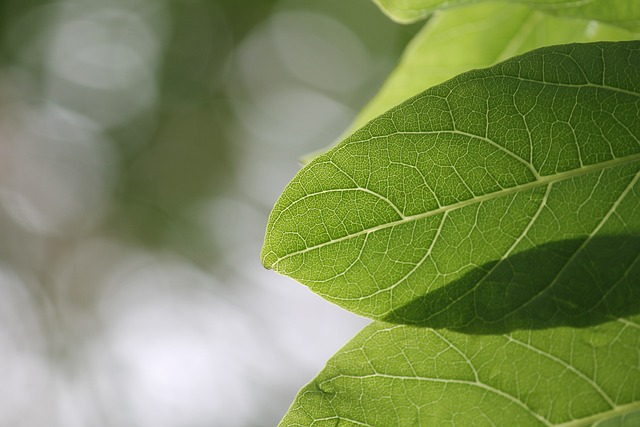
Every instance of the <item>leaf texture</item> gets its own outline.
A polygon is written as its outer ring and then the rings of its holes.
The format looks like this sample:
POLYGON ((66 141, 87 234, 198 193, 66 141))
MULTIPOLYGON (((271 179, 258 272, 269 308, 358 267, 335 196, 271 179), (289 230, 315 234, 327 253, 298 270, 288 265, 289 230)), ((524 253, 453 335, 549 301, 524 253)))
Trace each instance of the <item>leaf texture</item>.
POLYGON ((476 335, 375 322, 362 331, 330 360, 324 370, 308 385, 302 389, 280 425, 284 427, 303 426, 548 426, 576 427, 595 426, 638 426, 640 421, 640 326, 636 316, 582 329, 563 328, 541 331, 519 331, 504 335, 476 335))
POLYGON ((506 332, 516 329, 595 323, 637 312, 640 216, 640 42, 576 44, 539 49, 486 69, 469 72, 416 96, 374 120, 340 144, 302 169, 286 188, 270 216, 262 254, 263 265, 303 283, 327 299, 358 314, 385 321, 461 329, 471 332, 506 332))
MULTIPOLYGON (((640 2, 634 0, 514 0, 509 3, 521 3, 550 14, 590 20, 596 20, 624 27, 630 29, 637 29, 640 24, 640 2)), ((480 3, 493 0, 373 0, 389 17, 398 22, 405 23, 414 22, 425 18, 435 11, 480 3)))

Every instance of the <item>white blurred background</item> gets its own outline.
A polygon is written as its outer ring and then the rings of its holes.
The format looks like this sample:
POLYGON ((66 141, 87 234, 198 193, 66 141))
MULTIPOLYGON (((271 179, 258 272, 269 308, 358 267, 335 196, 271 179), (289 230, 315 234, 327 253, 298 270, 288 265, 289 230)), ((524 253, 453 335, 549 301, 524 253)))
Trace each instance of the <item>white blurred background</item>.
POLYGON ((367 322, 330 305, 297 283, 261 268, 259 253, 269 211, 283 188, 298 170, 300 156, 333 143, 385 78, 416 28, 396 25, 383 16, 369 0, 58 0, 0 0, 0 362, 0 427, 134 427, 275 426, 300 388, 320 370, 327 359, 367 322))

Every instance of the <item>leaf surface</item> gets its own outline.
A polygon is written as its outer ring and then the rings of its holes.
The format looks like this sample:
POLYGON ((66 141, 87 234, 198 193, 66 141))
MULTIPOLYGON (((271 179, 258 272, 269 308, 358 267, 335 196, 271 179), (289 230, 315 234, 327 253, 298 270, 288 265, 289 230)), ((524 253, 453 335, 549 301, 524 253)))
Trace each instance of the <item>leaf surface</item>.
POLYGON ((640 41, 567 45, 543 48, 506 61, 488 69, 472 71, 418 95, 370 122, 343 142, 302 169, 285 190, 270 216, 261 259, 265 266, 300 281, 325 298, 363 316, 394 322, 463 329, 473 332, 504 332, 524 327, 531 328, 599 322, 637 311, 640 218, 640 41))
MULTIPOLYGON (((550 14, 590 20, 596 20, 636 30, 640 24, 640 2, 634 0, 512 0, 509 3, 521 3, 550 14)), ((386 14, 397 22, 406 23, 414 22, 425 18, 435 11, 479 3, 493 0, 373 0, 386 14)))
POLYGON ((493 3, 479 3, 472 6, 439 12, 430 19, 407 47, 399 64, 376 95, 360 113, 351 127, 349 134, 372 119, 405 100, 429 88, 470 70, 487 67, 516 55, 545 46, 581 42, 632 40, 638 38, 638 34, 616 27, 592 21, 577 20, 548 15, 521 4, 493 3))
POLYGON ((637 316, 582 329, 562 328, 539 331, 518 331, 505 335, 471 335, 454 332, 375 322, 362 331, 330 360, 324 370, 308 385, 302 389, 280 425, 284 427, 303 426, 485 426, 555 426, 572 427, 595 426, 636 426, 640 420, 640 328, 637 316))

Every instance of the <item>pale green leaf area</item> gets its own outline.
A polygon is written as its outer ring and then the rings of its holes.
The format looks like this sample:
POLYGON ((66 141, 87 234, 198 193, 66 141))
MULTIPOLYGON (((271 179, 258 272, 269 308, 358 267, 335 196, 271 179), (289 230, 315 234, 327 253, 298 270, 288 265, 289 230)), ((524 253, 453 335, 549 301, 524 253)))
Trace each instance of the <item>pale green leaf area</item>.
POLYGON ((640 283, 640 42, 577 44, 542 48, 483 70, 471 71, 416 96, 369 123, 339 145, 304 167, 286 188, 270 216, 262 257, 264 265, 303 283, 324 298, 358 314, 380 320, 459 329, 474 333, 503 333, 522 328, 540 328, 565 325, 590 325, 639 312, 640 283))
POLYGON ((284 427, 303 426, 544 426, 580 427, 585 426, 638 426, 640 418, 640 326, 637 316, 581 329, 563 327, 544 331, 517 331, 507 335, 469 335, 455 332, 375 322, 362 331, 330 360, 324 370, 308 385, 303 388, 280 425, 284 427))
MULTIPOLYGON (((640 3, 636 0, 509 0, 508 3, 521 3, 545 12, 551 14, 590 20, 596 20, 636 30, 640 24, 640 3)), ((414 22, 425 18, 435 11, 479 3, 491 0, 373 0, 389 17, 398 22, 403 23, 414 22)))
POLYGON ((487 67, 516 55, 545 46, 575 42, 612 41, 636 39, 638 34, 616 27, 596 22, 556 17, 533 10, 523 5, 499 3, 481 3, 468 7, 443 11, 433 16, 407 47, 401 61, 376 95, 362 110, 345 136, 406 99, 469 70, 487 67))

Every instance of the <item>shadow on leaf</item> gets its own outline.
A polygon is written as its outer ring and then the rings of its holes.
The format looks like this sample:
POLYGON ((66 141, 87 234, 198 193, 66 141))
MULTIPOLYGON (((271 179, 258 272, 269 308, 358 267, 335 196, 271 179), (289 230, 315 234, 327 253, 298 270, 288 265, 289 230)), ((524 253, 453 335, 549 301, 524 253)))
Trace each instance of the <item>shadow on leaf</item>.
POLYGON ((389 322, 425 326, 433 328, 446 328, 474 334, 492 334, 505 333, 519 329, 537 329, 561 326, 586 327, 640 312, 640 237, 634 236, 595 237, 590 240, 571 240, 549 243, 511 256, 499 262, 492 262, 472 270, 459 279, 446 286, 417 299, 394 311, 384 320, 389 322))

